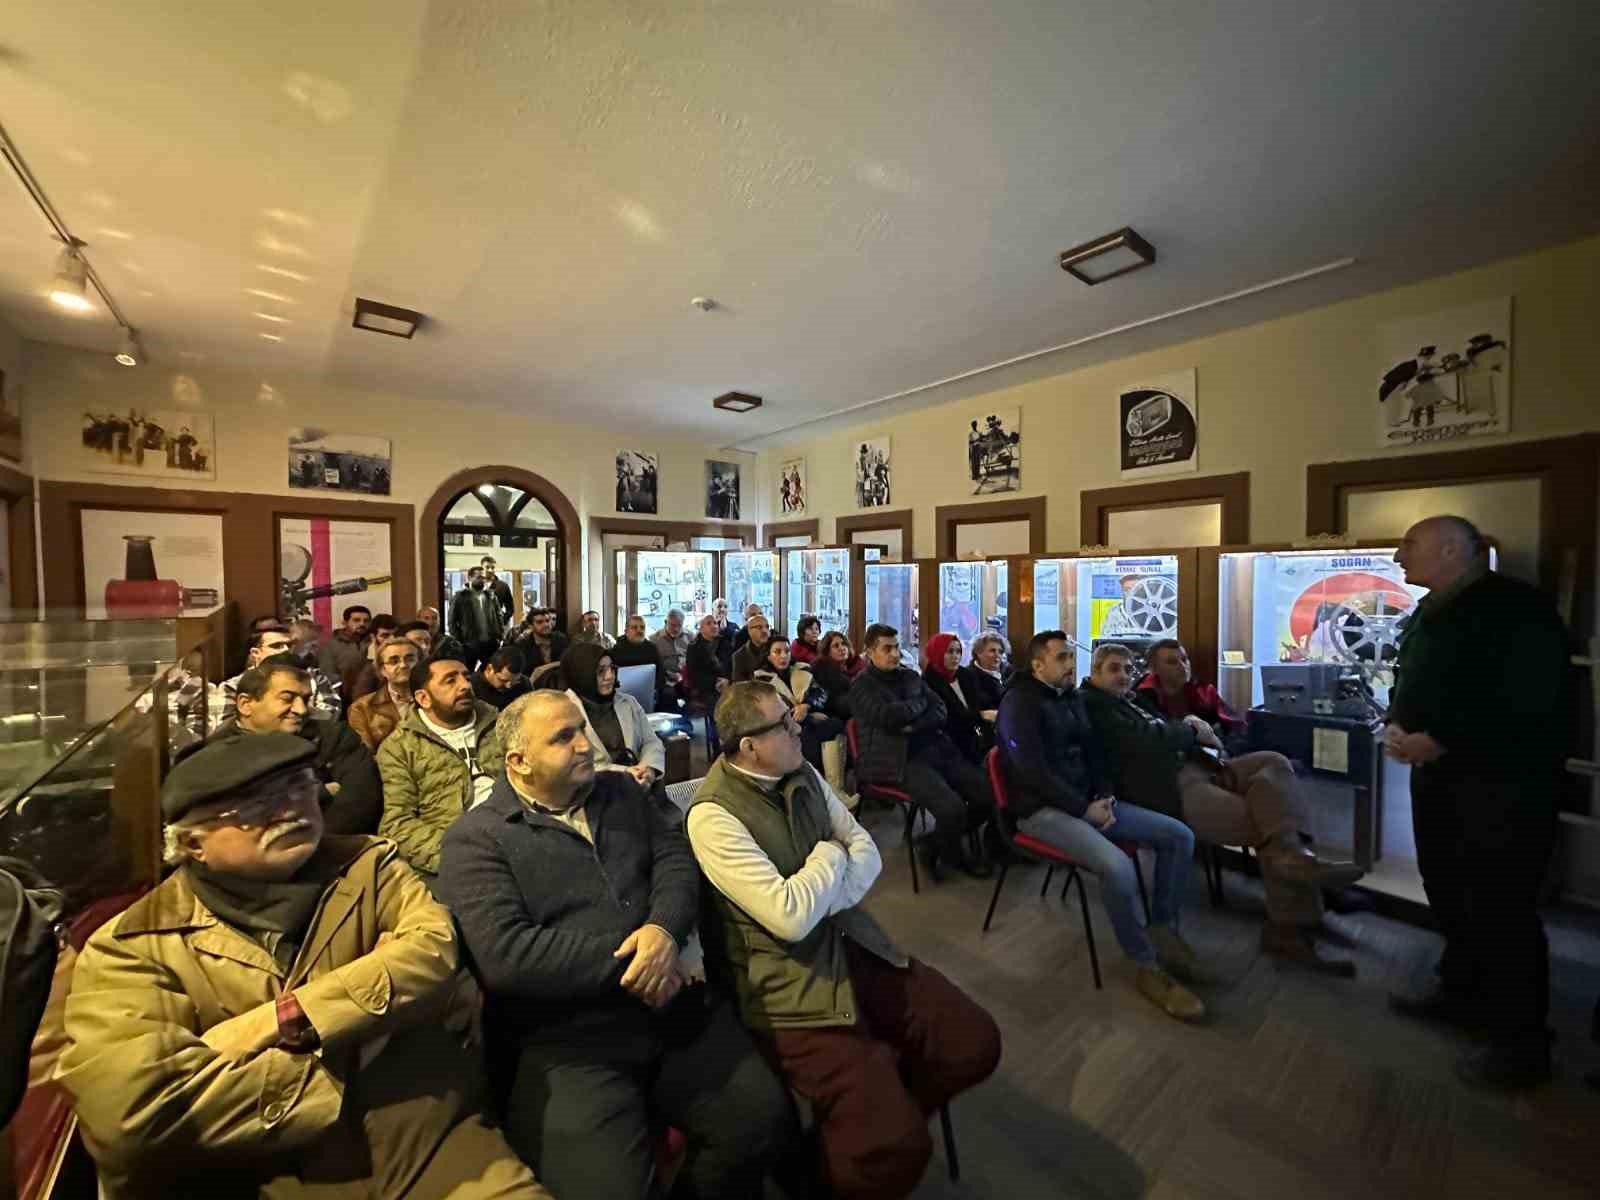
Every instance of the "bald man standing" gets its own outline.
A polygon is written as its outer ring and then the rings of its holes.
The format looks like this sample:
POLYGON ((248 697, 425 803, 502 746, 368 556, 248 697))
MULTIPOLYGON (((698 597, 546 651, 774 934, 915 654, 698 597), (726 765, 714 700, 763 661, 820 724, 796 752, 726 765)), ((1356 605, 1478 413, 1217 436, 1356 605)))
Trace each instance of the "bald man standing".
POLYGON ((1394 995, 1390 1003, 1401 1014, 1476 1029, 1490 1036, 1490 1048, 1460 1061, 1456 1071, 1466 1082, 1503 1089, 1538 1085, 1550 1076, 1548 945, 1537 909, 1539 889, 1556 836, 1558 791, 1571 728, 1567 632, 1549 597, 1535 587, 1489 570, 1487 546, 1475 526, 1461 517, 1439 516, 1417 523, 1406 533, 1395 556, 1408 584, 1429 588, 1401 636, 1395 688, 1391 695, 1385 741, 1389 755, 1410 765, 1417 856, 1428 900, 1446 940, 1436 988, 1422 996, 1394 995))

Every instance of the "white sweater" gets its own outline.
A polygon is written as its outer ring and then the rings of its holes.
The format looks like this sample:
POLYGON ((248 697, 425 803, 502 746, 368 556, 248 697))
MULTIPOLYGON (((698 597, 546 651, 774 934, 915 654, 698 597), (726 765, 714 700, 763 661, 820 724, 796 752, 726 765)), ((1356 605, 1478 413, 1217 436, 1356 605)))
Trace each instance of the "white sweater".
MULTIPOLYGON (((643 708, 630 694, 619 691, 614 693, 613 700, 626 745, 634 754, 640 764, 651 767, 659 774, 664 774, 666 766, 664 745, 651 727, 643 708)), ((626 770, 627 768, 613 762, 588 719, 582 698, 574 691, 569 689, 566 694, 585 712, 586 724, 585 734, 594 751, 596 768, 604 770, 626 770)))

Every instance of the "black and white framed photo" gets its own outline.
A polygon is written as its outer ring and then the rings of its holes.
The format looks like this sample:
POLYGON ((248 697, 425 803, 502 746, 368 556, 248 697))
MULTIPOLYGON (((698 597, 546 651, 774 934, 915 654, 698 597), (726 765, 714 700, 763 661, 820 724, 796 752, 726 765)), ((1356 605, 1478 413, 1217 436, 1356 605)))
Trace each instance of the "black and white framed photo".
POLYGON ((806 460, 802 457, 781 462, 779 468, 780 513, 788 517, 802 515, 806 512, 807 498, 807 479, 806 460))
POLYGON ((615 505, 618 512, 629 513, 654 514, 658 513, 658 482, 659 456, 639 451, 623 450, 617 452, 615 460, 615 505))
POLYGON ((1118 405, 1121 476, 1127 478, 1190 472, 1198 470, 1198 408, 1196 394, 1196 371, 1192 368, 1159 375, 1121 388, 1118 405))
POLYGON ((971 416, 964 431, 969 479, 973 496, 1019 490, 1022 453, 1019 408, 1012 407, 987 411, 971 416))
POLYGON ((121 409, 91 408, 84 413, 79 460, 81 467, 90 471, 164 478, 216 478, 213 420, 210 413, 188 410, 121 409))
POLYGON ((1384 323, 1379 332, 1381 352, 1377 389, 1379 446, 1404 447, 1510 432, 1511 298, 1503 298, 1384 323))
POLYGON ((390 495, 392 472, 391 445, 390 439, 365 435, 333 433, 315 428, 290 429, 288 440, 288 485, 292 488, 341 491, 377 495, 390 495))
POLYGON ((740 463, 705 460, 706 517, 713 519, 739 520, 740 516, 740 463))
POLYGON ((853 461, 856 505, 864 508, 888 506, 891 501, 890 437, 885 436, 856 442, 853 461))

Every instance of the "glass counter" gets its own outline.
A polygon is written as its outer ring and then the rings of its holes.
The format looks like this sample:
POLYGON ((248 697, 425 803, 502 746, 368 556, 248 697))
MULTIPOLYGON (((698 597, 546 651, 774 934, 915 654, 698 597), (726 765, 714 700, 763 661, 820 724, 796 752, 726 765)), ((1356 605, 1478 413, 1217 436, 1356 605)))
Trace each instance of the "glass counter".
MULTIPOLYGON (((1141 556, 1040 559, 1034 562, 1034 630, 1062 629, 1082 647, 1091 649, 1100 642, 1116 641, 1133 650, 1137 667, 1141 672, 1149 646, 1160 639, 1178 637, 1179 567, 1177 555, 1145 555, 1141 556)), ((1090 666, 1087 660, 1079 662, 1079 670, 1086 674, 1090 666)))
POLYGON ((920 636, 918 607, 919 568, 917 564, 898 564, 869 562, 864 565, 865 624, 883 623, 897 629, 900 634, 902 663, 914 669, 919 667, 920 636))
MULTIPOLYGON (((723 554, 724 586, 723 595, 728 601, 730 618, 742 621, 745 610, 751 604, 759 605, 776 631, 783 616, 778 611, 778 590, 777 586, 778 552, 771 550, 728 551, 723 554)), ((792 635, 794 630, 785 630, 792 635)))
POLYGON ((1008 610, 1008 563, 1003 560, 939 563, 938 624, 935 633, 953 633, 961 639, 963 665, 971 662, 972 641, 980 632, 996 633, 1004 639, 1009 653, 1008 610))
POLYGON ((848 633, 850 626, 850 592, 851 552, 848 548, 804 549, 787 550, 785 561, 785 605, 783 620, 792 628, 803 614, 815 615, 820 621, 824 633, 835 630, 848 633))

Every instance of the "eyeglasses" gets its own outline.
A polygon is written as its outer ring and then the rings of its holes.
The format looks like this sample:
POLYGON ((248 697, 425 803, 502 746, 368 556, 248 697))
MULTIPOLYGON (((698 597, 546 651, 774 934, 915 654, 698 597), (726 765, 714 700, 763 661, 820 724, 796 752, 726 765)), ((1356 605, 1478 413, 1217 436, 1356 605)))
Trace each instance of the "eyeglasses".
POLYGON ((789 732, 797 734, 802 731, 799 723, 790 711, 786 711, 782 717, 777 720, 751 730, 741 732, 733 740, 735 745, 744 738, 758 738, 781 727, 785 728, 789 732))
POLYGON ((242 829, 258 829, 272 823, 273 819, 291 808, 297 808, 317 797, 321 786, 317 779, 297 782, 283 793, 256 798, 236 807, 194 822, 198 826, 232 825, 242 829))

